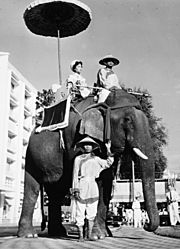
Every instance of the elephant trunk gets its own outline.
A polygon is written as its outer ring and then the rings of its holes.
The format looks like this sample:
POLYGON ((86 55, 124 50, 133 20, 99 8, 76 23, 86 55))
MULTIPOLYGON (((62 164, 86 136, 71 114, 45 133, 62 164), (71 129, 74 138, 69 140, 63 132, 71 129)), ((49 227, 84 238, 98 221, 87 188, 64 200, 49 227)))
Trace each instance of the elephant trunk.
POLYGON ((149 222, 148 224, 145 224, 144 229, 148 231, 154 231, 158 228, 159 224, 159 214, 156 201, 155 186, 154 168, 150 167, 149 164, 145 163, 148 160, 140 160, 143 161, 140 166, 144 168, 144 171, 142 168, 142 181, 144 197, 145 207, 148 214, 149 222))
POLYGON ((144 194, 145 203, 147 203, 149 204, 146 204, 146 208, 148 215, 149 221, 150 222, 145 224, 144 229, 148 231, 154 231, 158 228, 159 224, 159 215, 156 203, 155 196, 155 190, 153 186, 154 184, 147 181, 145 184, 143 182, 144 187, 143 185, 144 192, 146 192, 146 194, 144 194))

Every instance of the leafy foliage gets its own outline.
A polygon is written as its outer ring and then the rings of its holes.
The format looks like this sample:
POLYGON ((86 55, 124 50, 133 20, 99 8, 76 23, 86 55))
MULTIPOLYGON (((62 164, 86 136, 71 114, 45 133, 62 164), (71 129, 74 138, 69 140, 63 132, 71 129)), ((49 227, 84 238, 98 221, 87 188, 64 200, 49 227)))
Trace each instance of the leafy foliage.
POLYGON ((43 108, 49 106, 54 100, 54 95, 51 89, 48 90, 44 89, 43 88, 42 92, 37 91, 36 104, 36 113, 35 120, 36 126, 37 126, 41 125, 43 118, 43 108))
POLYGON ((48 90, 44 89, 43 88, 42 92, 40 92, 38 91, 36 99, 37 100, 36 103, 36 109, 37 109, 42 106, 49 106, 54 100, 54 95, 51 89, 48 90))

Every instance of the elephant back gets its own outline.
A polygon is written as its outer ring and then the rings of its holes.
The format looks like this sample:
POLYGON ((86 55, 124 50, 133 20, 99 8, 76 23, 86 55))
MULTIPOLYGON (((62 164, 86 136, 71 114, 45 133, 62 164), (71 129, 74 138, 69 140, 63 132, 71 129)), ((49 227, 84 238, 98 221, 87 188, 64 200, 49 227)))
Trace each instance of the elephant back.
POLYGON ((141 109, 141 106, 137 98, 133 95, 121 89, 115 89, 117 88, 113 89, 112 89, 110 93, 105 102, 107 105, 113 109, 124 107, 135 107, 139 109, 141 109))

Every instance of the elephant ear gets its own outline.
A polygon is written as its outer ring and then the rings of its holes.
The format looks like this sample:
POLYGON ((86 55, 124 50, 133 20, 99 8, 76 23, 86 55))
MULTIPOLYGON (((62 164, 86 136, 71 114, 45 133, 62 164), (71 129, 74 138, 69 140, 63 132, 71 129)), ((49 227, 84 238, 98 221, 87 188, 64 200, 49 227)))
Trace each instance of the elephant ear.
POLYGON ((97 139, 103 142, 104 140, 104 124, 103 117, 101 113, 98 109, 94 108, 93 109, 89 109, 83 113, 82 118, 80 125, 80 134, 85 135, 85 134, 89 136, 97 139))

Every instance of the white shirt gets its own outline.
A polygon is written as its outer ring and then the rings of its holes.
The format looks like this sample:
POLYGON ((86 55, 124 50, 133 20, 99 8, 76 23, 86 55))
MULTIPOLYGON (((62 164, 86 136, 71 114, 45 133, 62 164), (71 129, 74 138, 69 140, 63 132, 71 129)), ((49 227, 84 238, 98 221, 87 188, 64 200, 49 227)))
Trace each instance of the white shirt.
POLYGON ((98 79, 99 83, 98 81, 99 86, 101 86, 107 89, 109 89, 114 86, 121 89, 117 75, 114 73, 112 69, 104 68, 103 68, 99 70, 98 75, 98 79))
POLYGON ((176 192, 178 191, 172 190, 166 193, 166 196, 168 200, 169 201, 171 202, 169 203, 179 201, 180 199, 179 194, 176 192))
POLYGON ((79 87, 79 90, 81 95, 83 98, 87 97, 90 93, 90 91, 87 87, 86 89, 87 84, 85 78, 84 78, 79 74, 75 72, 73 74, 69 75, 68 79, 67 80, 67 85, 71 85, 68 83, 72 83, 72 85, 74 88, 79 87), (79 86, 84 86, 82 87, 79 86))

